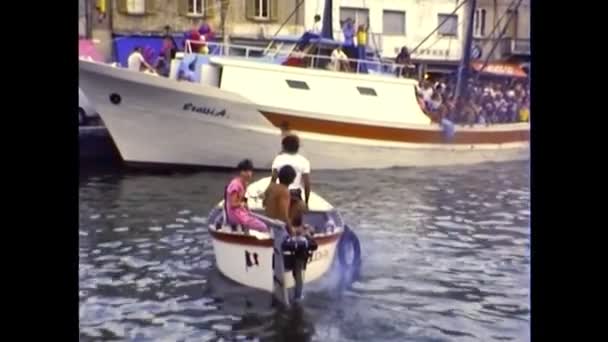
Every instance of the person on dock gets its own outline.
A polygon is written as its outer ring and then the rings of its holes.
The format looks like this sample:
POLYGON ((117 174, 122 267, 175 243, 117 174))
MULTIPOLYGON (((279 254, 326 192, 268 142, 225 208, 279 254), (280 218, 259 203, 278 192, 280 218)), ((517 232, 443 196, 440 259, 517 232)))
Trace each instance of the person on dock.
POLYGON ((247 200, 245 196, 247 187, 253 176, 253 163, 248 158, 238 163, 237 168, 239 175, 231 180, 226 189, 225 194, 225 198, 227 202, 226 209, 226 213, 228 221, 233 224, 238 224, 246 228, 264 232, 268 232, 268 228, 265 223, 252 215, 247 206, 247 200))
POLYGON ((299 153, 300 144, 298 136, 292 134, 287 136, 282 139, 282 152, 276 156, 272 164, 272 168, 271 183, 275 183, 277 179, 279 170, 286 165, 290 165, 296 172, 295 180, 289 186, 290 193, 293 198, 297 200, 302 201, 307 205, 309 200, 310 192, 310 161, 299 153))
POLYGON ((285 165, 278 171, 277 176, 280 183, 271 182, 266 190, 264 194, 264 201, 265 215, 273 219, 279 220, 285 223, 288 233, 293 236, 295 232, 292 227, 293 208, 291 196, 289 191, 289 187, 293 182, 296 176, 296 172, 294 168, 289 165, 285 165))

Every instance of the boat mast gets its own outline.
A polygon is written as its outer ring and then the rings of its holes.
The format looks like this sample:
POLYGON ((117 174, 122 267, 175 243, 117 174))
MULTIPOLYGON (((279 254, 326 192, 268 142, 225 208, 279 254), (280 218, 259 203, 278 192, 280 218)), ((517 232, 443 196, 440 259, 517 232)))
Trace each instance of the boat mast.
POLYGON ((333 0, 325 0, 325 4, 324 9, 322 21, 322 28, 321 37, 324 38, 333 40, 333 0))
POLYGON ((222 54, 226 56, 229 52, 228 43, 229 43, 229 39, 226 28, 226 19, 228 11, 229 1, 230 0, 221 0, 220 17, 222 30, 223 42, 222 54))
POLYGON ((468 0, 468 10, 467 23, 463 46, 462 59, 458 71, 457 85, 455 95, 456 98, 459 99, 463 93, 464 88, 469 75, 472 42, 474 19, 474 15, 476 7, 476 0, 468 0))

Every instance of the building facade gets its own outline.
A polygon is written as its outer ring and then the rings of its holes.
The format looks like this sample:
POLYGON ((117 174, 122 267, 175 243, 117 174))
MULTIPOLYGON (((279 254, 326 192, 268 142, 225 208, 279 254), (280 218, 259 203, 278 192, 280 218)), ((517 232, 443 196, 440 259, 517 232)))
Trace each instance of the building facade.
MULTIPOLYGON (((221 21, 222 0, 113 0, 114 5, 111 12, 112 16, 112 31, 116 33, 147 33, 162 32, 165 26, 169 25, 172 31, 180 32, 191 29, 195 25, 200 25, 203 21, 211 25, 215 32, 222 32, 221 21)), ((271 35, 287 20, 282 30, 282 34, 298 34, 303 32, 303 23, 298 23, 304 12, 303 5, 297 13, 290 17, 297 3, 295 0, 226 0, 227 11, 225 28, 229 35, 237 35, 266 36, 271 35)))
MULTIPOLYGON (((461 0, 333 0, 332 14, 334 38, 342 41, 341 21, 351 17, 357 25, 369 23, 369 35, 368 44, 380 51, 381 57, 394 58, 403 45, 412 51, 412 57, 415 61, 443 63, 454 65, 461 59, 464 36, 467 23, 467 5, 461 0)), ((102 41, 101 46, 108 48, 112 45, 104 42, 111 39, 111 34, 134 34, 161 33, 167 24, 175 32, 182 32, 207 21, 216 33, 222 34, 221 15, 222 0, 81 0, 92 10, 91 21, 92 37, 102 41), (106 13, 100 16, 100 7, 106 13)), ((227 6, 225 28, 231 40, 267 41, 274 35, 299 35, 311 28, 315 14, 323 16, 325 0, 223 0, 227 6)), ((474 45, 481 52, 477 59, 503 60, 515 55, 529 55, 530 20, 529 0, 478 0, 474 18, 474 45), (492 48, 504 28, 505 32, 496 48, 492 48)))
POLYGON ((531 50, 530 45, 530 0, 477 0, 477 6, 474 18, 474 44, 480 52, 480 59, 493 61, 524 60, 529 59, 531 50))
MULTIPOLYGON (((382 57, 391 58, 395 57, 404 45, 410 50, 422 43, 411 56, 415 59, 437 61, 456 61, 460 59, 464 34, 466 6, 459 6, 463 0, 333 0, 333 24, 334 38, 342 39, 340 22, 350 17, 358 24, 365 24, 369 19, 369 44, 378 49, 382 57), (437 31, 433 32, 442 21, 446 21, 437 31)), ((323 14, 324 0, 306 0, 306 27, 310 28, 315 14, 323 14)))

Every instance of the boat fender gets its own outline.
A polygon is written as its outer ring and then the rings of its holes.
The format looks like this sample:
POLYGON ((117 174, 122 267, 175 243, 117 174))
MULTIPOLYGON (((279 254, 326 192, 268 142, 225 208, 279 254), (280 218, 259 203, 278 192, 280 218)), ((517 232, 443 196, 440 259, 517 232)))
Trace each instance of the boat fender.
POLYGON ((358 238, 347 224, 344 231, 338 244, 338 254, 340 265, 344 268, 348 269, 352 269, 358 271, 361 265, 361 256, 360 243, 358 238), (348 260, 347 256, 348 246, 351 245, 353 250, 353 256, 351 260, 348 260))
POLYGON ((440 124, 442 129, 442 134, 445 141, 448 142, 452 140, 454 138, 455 134, 455 128, 454 123, 449 120, 444 118, 445 119, 442 119, 440 124))
POLYGON ((121 102, 121 96, 119 94, 113 93, 109 95, 109 98, 110 102, 115 105, 119 105, 121 102))

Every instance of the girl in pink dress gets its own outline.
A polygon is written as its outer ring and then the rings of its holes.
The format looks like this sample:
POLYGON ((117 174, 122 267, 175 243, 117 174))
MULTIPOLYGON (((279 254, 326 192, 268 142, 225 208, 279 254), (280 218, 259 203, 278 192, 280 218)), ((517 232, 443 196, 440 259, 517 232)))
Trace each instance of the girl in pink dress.
POLYGON ((253 175, 253 164, 250 160, 246 159, 237 164, 237 168, 240 175, 231 180, 226 189, 225 199, 227 199, 226 212, 229 223, 234 224, 240 224, 241 226, 259 231, 268 231, 268 227, 261 221, 252 215, 247 206, 246 199, 245 200, 246 187, 251 180, 253 175))

